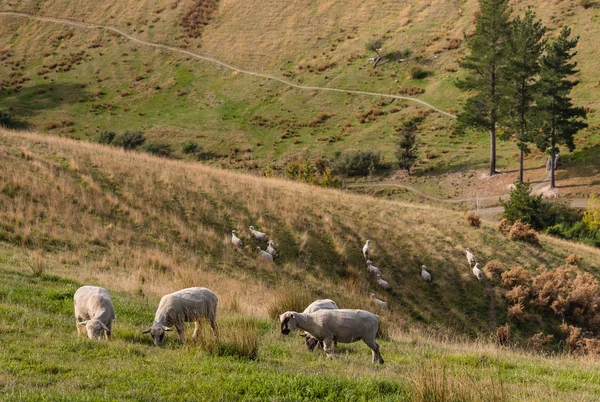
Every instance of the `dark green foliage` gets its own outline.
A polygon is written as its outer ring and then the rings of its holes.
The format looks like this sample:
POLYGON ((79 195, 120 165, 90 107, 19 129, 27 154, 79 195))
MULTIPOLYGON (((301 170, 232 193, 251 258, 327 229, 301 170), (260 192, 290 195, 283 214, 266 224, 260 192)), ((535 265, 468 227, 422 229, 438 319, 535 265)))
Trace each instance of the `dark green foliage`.
POLYGON ((0 126, 10 127, 12 123, 11 117, 9 113, 5 111, 0 111, 0 126))
MULTIPOLYGON (((581 120, 586 118, 586 113, 583 108, 574 106, 569 95, 574 86, 578 84, 578 80, 573 80, 572 76, 579 72, 576 68, 577 63, 571 60, 577 54, 574 50, 578 42, 578 37, 570 39, 571 30, 565 26, 560 33, 559 37, 549 45, 546 54, 542 57, 539 85, 540 85, 540 94, 537 100, 539 113, 542 120, 541 131, 536 137, 536 144, 539 150, 546 152, 551 156, 559 152, 559 146, 564 145, 572 152, 575 148, 574 137, 577 132, 588 125, 581 120)), ((555 188, 554 167, 551 163, 551 187, 555 188)))
POLYGON ((540 60, 545 44, 544 36, 546 29, 532 11, 528 11, 523 19, 519 16, 512 22, 509 39, 507 43, 506 65, 504 68, 505 84, 502 88, 504 97, 503 106, 507 111, 503 115, 503 123, 506 129, 505 139, 512 137, 516 139, 520 154, 519 182, 523 182, 523 159, 528 150, 527 143, 532 142, 534 132, 536 128, 536 111, 534 107, 535 96, 538 89, 536 78, 540 70, 540 60))
POLYGON ((189 140, 190 141, 184 141, 181 145, 181 152, 186 155, 197 155, 202 153, 203 149, 199 144, 193 141, 189 140))
POLYGON ((285 167, 285 176, 290 179, 305 182, 311 184, 319 185, 323 187, 329 187, 336 188, 341 186, 341 181, 332 171, 329 167, 329 162, 325 160, 320 160, 314 163, 308 159, 300 157, 288 163, 285 167))
POLYGON ((518 220, 522 222, 530 224, 535 230, 542 230, 545 226, 544 216, 547 212, 547 204, 543 201, 542 196, 535 196, 531 194, 530 184, 517 182, 514 189, 511 191, 509 200, 506 202, 500 201, 504 209, 503 217, 512 223, 518 220))
POLYGON ((411 121, 404 124, 398 131, 398 138, 396 144, 396 157, 399 168, 404 169, 410 174, 410 169, 418 158, 418 152, 419 142, 416 135, 417 127, 416 122, 411 121))
POLYGON ((458 88, 473 94, 465 103, 464 110, 458 117, 458 126, 459 132, 467 127, 473 127, 487 130, 490 134, 490 175, 496 174, 496 127, 501 115, 501 84, 503 83, 502 68, 505 62, 507 39, 509 35, 509 18, 511 10, 508 5, 508 0, 479 0, 480 13, 476 18, 476 28, 473 36, 465 38, 469 52, 460 66, 467 70, 466 77, 456 83, 458 88))
POLYGON ((138 148, 144 144, 146 139, 141 131, 130 131, 128 130, 123 133, 119 135, 112 141, 112 145, 118 146, 128 150, 134 150, 138 148))
POLYGON ((143 150, 154 155, 160 156, 163 157, 168 157, 172 156, 173 151, 170 144, 164 143, 147 143, 143 148, 143 150))
POLYGON ((423 79, 431 75, 431 71, 429 71, 420 66, 416 65, 414 65, 409 68, 409 73, 412 79, 423 79))
POLYGON ((383 47, 384 41, 385 40, 380 38, 378 39, 371 40, 366 43, 366 50, 379 54, 379 50, 383 47))
POLYGON ((334 171, 341 175, 350 176, 366 176, 372 173, 376 170, 382 167, 382 157, 380 151, 348 151, 338 157, 334 164, 334 171))
POLYGON ((102 132, 101 132, 98 138, 97 142, 101 144, 112 144, 112 143, 115 139, 117 135, 115 132, 111 131, 104 131, 102 132))

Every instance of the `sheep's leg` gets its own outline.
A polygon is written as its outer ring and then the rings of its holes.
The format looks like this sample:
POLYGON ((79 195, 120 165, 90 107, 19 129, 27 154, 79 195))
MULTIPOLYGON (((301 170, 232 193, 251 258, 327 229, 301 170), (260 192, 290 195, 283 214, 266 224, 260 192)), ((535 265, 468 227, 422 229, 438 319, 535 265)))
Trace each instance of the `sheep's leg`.
POLYGON ((77 336, 79 337, 81 334, 81 327, 80 322, 84 321, 83 320, 83 318, 79 316, 76 316, 76 322, 77 336))
POLYGON ((198 334, 199 331, 201 331, 201 321, 199 320, 195 321, 194 324, 195 326, 194 331, 192 335, 192 338, 196 338, 198 334))
POLYGON ((209 319, 213 334, 213 336, 216 340, 218 337, 218 326, 216 320, 216 316, 215 314, 211 314, 209 317, 209 319))
POLYGON ((184 325, 178 324, 177 323, 176 327, 180 341, 183 343, 185 338, 184 333, 185 329, 184 325))
POLYGON ((325 338, 323 341, 323 347, 326 354, 329 358, 334 359, 335 357, 334 355, 333 338, 329 337, 330 338, 325 338))
POLYGON ((363 339, 363 340, 372 350, 372 363, 377 363, 381 364, 385 363, 380 353, 380 349, 378 344, 377 344, 375 340, 369 341, 363 339))
POLYGON ((112 323, 111 323, 107 325, 107 328, 109 329, 108 333, 106 330, 105 332, 105 336, 107 340, 110 340, 112 335, 112 323))

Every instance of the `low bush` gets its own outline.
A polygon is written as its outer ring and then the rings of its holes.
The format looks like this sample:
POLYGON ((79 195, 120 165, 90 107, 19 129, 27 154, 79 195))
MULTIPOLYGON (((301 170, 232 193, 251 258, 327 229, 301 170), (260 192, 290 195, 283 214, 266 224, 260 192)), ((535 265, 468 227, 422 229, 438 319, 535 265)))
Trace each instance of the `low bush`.
POLYGON ((570 265, 577 266, 580 264, 580 258, 578 255, 574 254, 570 254, 566 259, 566 264, 570 265))
POLYGON ((409 68, 409 75, 410 75, 412 79, 423 79, 427 77, 431 74, 431 72, 418 65, 414 65, 409 68))
POLYGON ((472 211, 467 214, 466 219, 468 224, 473 227, 478 228, 480 227, 481 223, 481 219, 479 214, 475 212, 472 211))
POLYGON ((491 260, 493 261, 490 261, 484 266, 483 271, 486 276, 489 279, 499 279, 504 272, 504 267, 502 263, 496 260, 491 260))
POLYGON ((112 145, 118 146, 128 150, 134 150, 138 148, 144 144, 146 140, 144 134, 140 131, 128 131, 116 136, 112 142, 112 145))
POLYGON ((173 152, 170 144, 164 143, 149 143, 143 146, 143 150, 154 155, 164 157, 171 157, 173 152))
POLYGON ((334 163, 334 171, 339 174, 347 176, 366 176, 381 168, 382 166, 382 157, 380 152, 372 151, 352 151, 346 152, 338 157, 338 158, 334 163))
POLYGON ((97 141, 98 143, 107 145, 112 144, 117 135, 115 132, 111 131, 104 131, 99 134, 97 141))
POLYGON ((539 245, 539 239, 535 230, 528 224, 520 221, 516 221, 512 226, 508 233, 508 237, 512 240, 524 241, 533 245, 539 245))

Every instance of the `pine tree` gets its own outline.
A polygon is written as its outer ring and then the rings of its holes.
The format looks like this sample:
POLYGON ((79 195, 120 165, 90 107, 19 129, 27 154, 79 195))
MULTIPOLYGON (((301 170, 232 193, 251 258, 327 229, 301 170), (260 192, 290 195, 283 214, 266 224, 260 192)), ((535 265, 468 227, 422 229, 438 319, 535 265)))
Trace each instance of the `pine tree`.
POLYGON ((510 26, 509 19, 511 10, 508 5, 508 0, 479 0, 480 13, 476 16, 476 27, 473 36, 465 38, 470 53, 460 65, 469 72, 464 80, 459 80, 456 84, 459 89, 474 93, 466 101, 463 112, 458 116, 459 130, 468 127, 482 128, 489 131, 490 139, 490 176, 496 173, 496 128, 501 112, 500 106, 502 100, 500 88, 503 81, 501 73, 505 62, 506 44, 510 26))
POLYGON ((527 144, 533 141, 533 133, 536 127, 535 120, 536 113, 534 105, 535 95, 539 88, 536 79, 540 71, 540 61, 545 45, 544 37, 546 30, 541 21, 537 20, 534 12, 528 11, 522 19, 518 16, 511 24, 510 35, 507 44, 507 50, 506 65, 504 69, 505 81, 503 88, 504 99, 503 106, 506 113, 503 113, 503 122, 506 129, 507 137, 515 137, 520 152, 519 165, 519 182, 523 184, 524 156, 529 151, 527 144))
MULTIPOLYGON (((559 146, 564 145, 571 151, 575 150, 574 137, 577 132, 588 126, 583 120, 587 115, 583 108, 574 106, 569 95, 573 87, 579 83, 571 77, 578 72, 576 62, 572 61, 573 57, 577 54, 574 50, 577 45, 579 37, 570 39, 571 29, 565 26, 557 37, 548 47, 542 59, 539 84, 540 88, 540 95, 537 101, 542 122, 541 129, 536 138, 536 144, 539 149, 548 153, 552 159, 559 151, 559 146)), ((551 170, 551 189, 556 188, 555 179, 555 164, 550 162, 551 170)))
POLYGON ((419 142, 416 134, 417 128, 416 123, 411 121, 411 122, 406 123, 398 130, 399 134, 396 146, 396 157, 399 168, 407 170, 407 173, 410 174, 410 169, 418 158, 418 150, 419 142))

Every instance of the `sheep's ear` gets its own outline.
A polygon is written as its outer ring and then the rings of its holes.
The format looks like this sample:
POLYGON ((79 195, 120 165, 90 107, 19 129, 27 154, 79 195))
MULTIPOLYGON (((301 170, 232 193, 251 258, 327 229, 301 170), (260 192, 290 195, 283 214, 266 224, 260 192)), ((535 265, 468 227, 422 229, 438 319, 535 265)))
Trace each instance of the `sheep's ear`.
POLYGON ((295 319, 295 313, 292 313, 291 316, 292 319, 295 319))
POLYGON ((150 333, 151 331, 151 327, 149 327, 149 328, 143 331, 142 334, 150 333))
POLYGON ((163 330, 166 331, 172 331, 172 328, 165 326, 163 326, 163 330))
POLYGON ((306 338, 307 335, 304 333, 300 333, 299 336, 306 338))
POLYGON ((78 322, 78 325, 84 326, 86 325, 88 321, 81 321, 83 322, 78 322))

